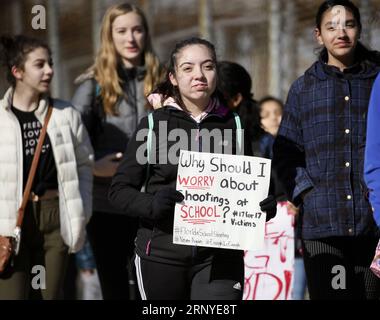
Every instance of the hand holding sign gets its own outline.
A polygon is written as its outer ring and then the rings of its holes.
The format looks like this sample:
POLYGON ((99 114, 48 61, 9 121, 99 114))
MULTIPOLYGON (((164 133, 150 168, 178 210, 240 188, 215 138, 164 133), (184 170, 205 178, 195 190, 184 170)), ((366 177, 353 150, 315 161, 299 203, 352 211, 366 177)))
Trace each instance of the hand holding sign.
POLYGON ((266 198, 269 189, 270 169, 270 159, 231 155, 191 152, 182 150, 180 155, 177 180, 177 188, 184 196, 184 203, 176 204, 174 222, 173 242, 177 244, 193 245, 222 248, 255 250, 261 248, 264 238, 264 231, 266 214, 262 213, 261 209, 268 212, 269 219, 275 215, 276 211, 274 198, 266 198))
POLYGON ((185 199, 182 194, 171 187, 166 187, 155 193, 152 203, 152 217, 157 220, 163 219, 170 215, 172 215, 176 202, 181 202, 185 199))
POLYGON ((277 202, 274 196, 272 195, 271 195, 259 203, 261 211, 266 212, 266 221, 268 221, 275 217, 277 212, 277 202))

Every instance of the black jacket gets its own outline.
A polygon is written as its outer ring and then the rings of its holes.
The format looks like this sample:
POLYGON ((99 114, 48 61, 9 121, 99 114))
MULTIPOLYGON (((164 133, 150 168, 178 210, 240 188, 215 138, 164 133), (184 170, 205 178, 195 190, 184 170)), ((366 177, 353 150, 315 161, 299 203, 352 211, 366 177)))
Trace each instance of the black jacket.
MULTIPOLYGON (((231 250, 189 246, 173 244, 173 222, 174 212, 168 215, 167 219, 155 221, 152 217, 152 201, 155 193, 163 187, 168 186, 175 188, 177 176, 178 164, 164 163, 167 150, 179 143, 180 138, 176 137, 175 141, 169 141, 170 132, 177 133, 181 129, 185 131, 187 137, 182 149, 197 151, 209 151, 204 149, 203 135, 198 130, 206 129, 210 131, 216 128, 221 129, 232 129, 232 141, 228 141, 228 135, 223 135, 223 141, 219 141, 216 145, 233 145, 232 154, 236 154, 236 126, 233 113, 223 106, 219 106, 215 111, 208 114, 199 124, 195 121, 185 112, 173 107, 165 107, 154 111, 154 135, 158 138, 154 148, 157 161, 149 165, 149 176, 147 182, 147 164, 139 164, 138 159, 146 141, 137 141, 137 137, 146 129, 142 136, 146 136, 148 125, 147 117, 143 118, 135 134, 131 139, 117 172, 113 178, 109 194, 110 201, 127 215, 141 218, 136 240, 136 253, 143 258, 160 262, 184 265, 190 263, 197 263, 206 261, 218 253, 228 257, 242 257, 243 252, 239 250, 231 250), (161 128, 167 125, 167 130, 158 135, 161 122, 161 128), (140 191, 146 182, 146 188, 145 193, 140 191), (162 154, 160 160, 160 149, 162 154)), ((245 155, 251 155, 252 153, 247 139, 244 139, 245 155)), ((175 155, 178 163, 179 147, 175 155)), ((215 149, 211 145, 209 152, 213 153, 215 149)))

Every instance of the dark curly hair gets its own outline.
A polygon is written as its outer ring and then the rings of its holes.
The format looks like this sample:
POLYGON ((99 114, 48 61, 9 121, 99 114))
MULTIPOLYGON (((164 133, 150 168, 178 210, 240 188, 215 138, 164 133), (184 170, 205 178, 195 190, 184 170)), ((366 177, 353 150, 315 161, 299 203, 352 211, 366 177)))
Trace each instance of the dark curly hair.
POLYGON ((25 62, 29 53, 38 48, 43 48, 47 50, 51 57, 51 51, 46 43, 38 39, 25 36, 24 35, 8 36, 4 35, 0 37, 0 60, 2 64, 6 67, 7 71, 7 79, 9 83, 13 86, 17 83, 11 71, 14 66, 22 69, 24 68, 25 62))

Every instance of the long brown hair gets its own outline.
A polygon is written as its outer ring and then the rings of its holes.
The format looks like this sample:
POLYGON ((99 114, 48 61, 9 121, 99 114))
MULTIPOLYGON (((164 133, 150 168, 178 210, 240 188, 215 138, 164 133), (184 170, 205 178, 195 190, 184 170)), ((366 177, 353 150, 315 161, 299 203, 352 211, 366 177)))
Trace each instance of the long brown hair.
MULTIPOLYGON (((101 89, 100 93, 102 98, 104 111, 107 114, 117 115, 117 111, 115 107, 117 100, 122 96, 129 99, 123 91, 120 85, 121 80, 118 75, 117 68, 119 60, 112 37, 112 25, 115 19, 120 16, 132 12, 138 14, 141 18, 146 35, 144 53, 144 64, 146 68, 146 74, 144 80, 144 93, 146 97, 160 80, 162 71, 158 58, 153 50, 147 20, 142 10, 133 4, 125 3, 117 5, 111 6, 106 12, 103 18, 100 35, 101 41, 101 46, 96 56, 94 65, 89 69, 93 71, 95 78, 101 89)), ((147 102, 147 107, 150 107, 147 102)))

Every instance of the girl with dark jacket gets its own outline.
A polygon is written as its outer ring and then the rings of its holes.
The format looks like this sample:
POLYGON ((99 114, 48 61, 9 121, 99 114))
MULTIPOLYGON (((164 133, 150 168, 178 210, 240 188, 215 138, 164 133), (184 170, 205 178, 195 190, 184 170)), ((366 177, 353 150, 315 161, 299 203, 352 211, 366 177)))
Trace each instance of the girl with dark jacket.
POLYGON ((367 49, 360 43, 361 23, 359 9, 349 0, 329 0, 322 4, 317 12, 315 33, 319 44, 323 46, 319 59, 298 79, 292 84, 287 100, 280 129, 274 145, 274 157, 273 164, 276 168, 278 175, 285 185, 289 199, 301 209, 300 218, 304 259, 309 291, 311 299, 379 299, 380 282, 369 269, 378 239, 378 232, 367 197, 367 190, 363 180, 363 162, 366 131, 366 116, 371 89, 379 69, 378 64, 378 54, 367 49))
MULTIPOLYGON (((154 125, 153 129, 157 142, 153 150, 153 158, 159 159, 147 166, 143 146, 146 142, 138 136, 149 127, 147 118, 142 119, 136 134, 131 140, 111 185, 109 199, 126 214, 140 218, 140 227, 137 234, 135 265, 141 297, 145 299, 226 299, 241 300, 244 281, 243 251, 179 245, 173 243, 173 223, 175 203, 184 200, 183 195, 175 189, 178 165, 179 147, 174 153, 167 151, 181 140, 182 149, 203 151, 202 132, 219 128, 224 138, 229 139, 223 133, 228 129, 233 130, 232 141, 227 142, 233 146, 232 152, 236 155, 236 126, 234 116, 220 101, 216 92, 216 81, 217 77, 215 48, 208 41, 196 38, 192 38, 178 43, 171 55, 165 82, 159 85, 155 95, 150 97, 150 101, 155 107, 163 105, 153 112, 154 125), (186 132, 186 139, 170 141, 167 133, 179 131, 180 128, 186 132), (163 123, 168 129, 160 133, 163 123), (140 191, 145 183, 146 193, 140 191)), ((270 199, 261 204, 262 211, 268 211, 269 218, 275 214, 276 203, 270 199)), ((251 154, 250 147, 246 146, 246 154, 251 154)), ((209 152, 213 152, 215 148, 211 143, 209 152)))

